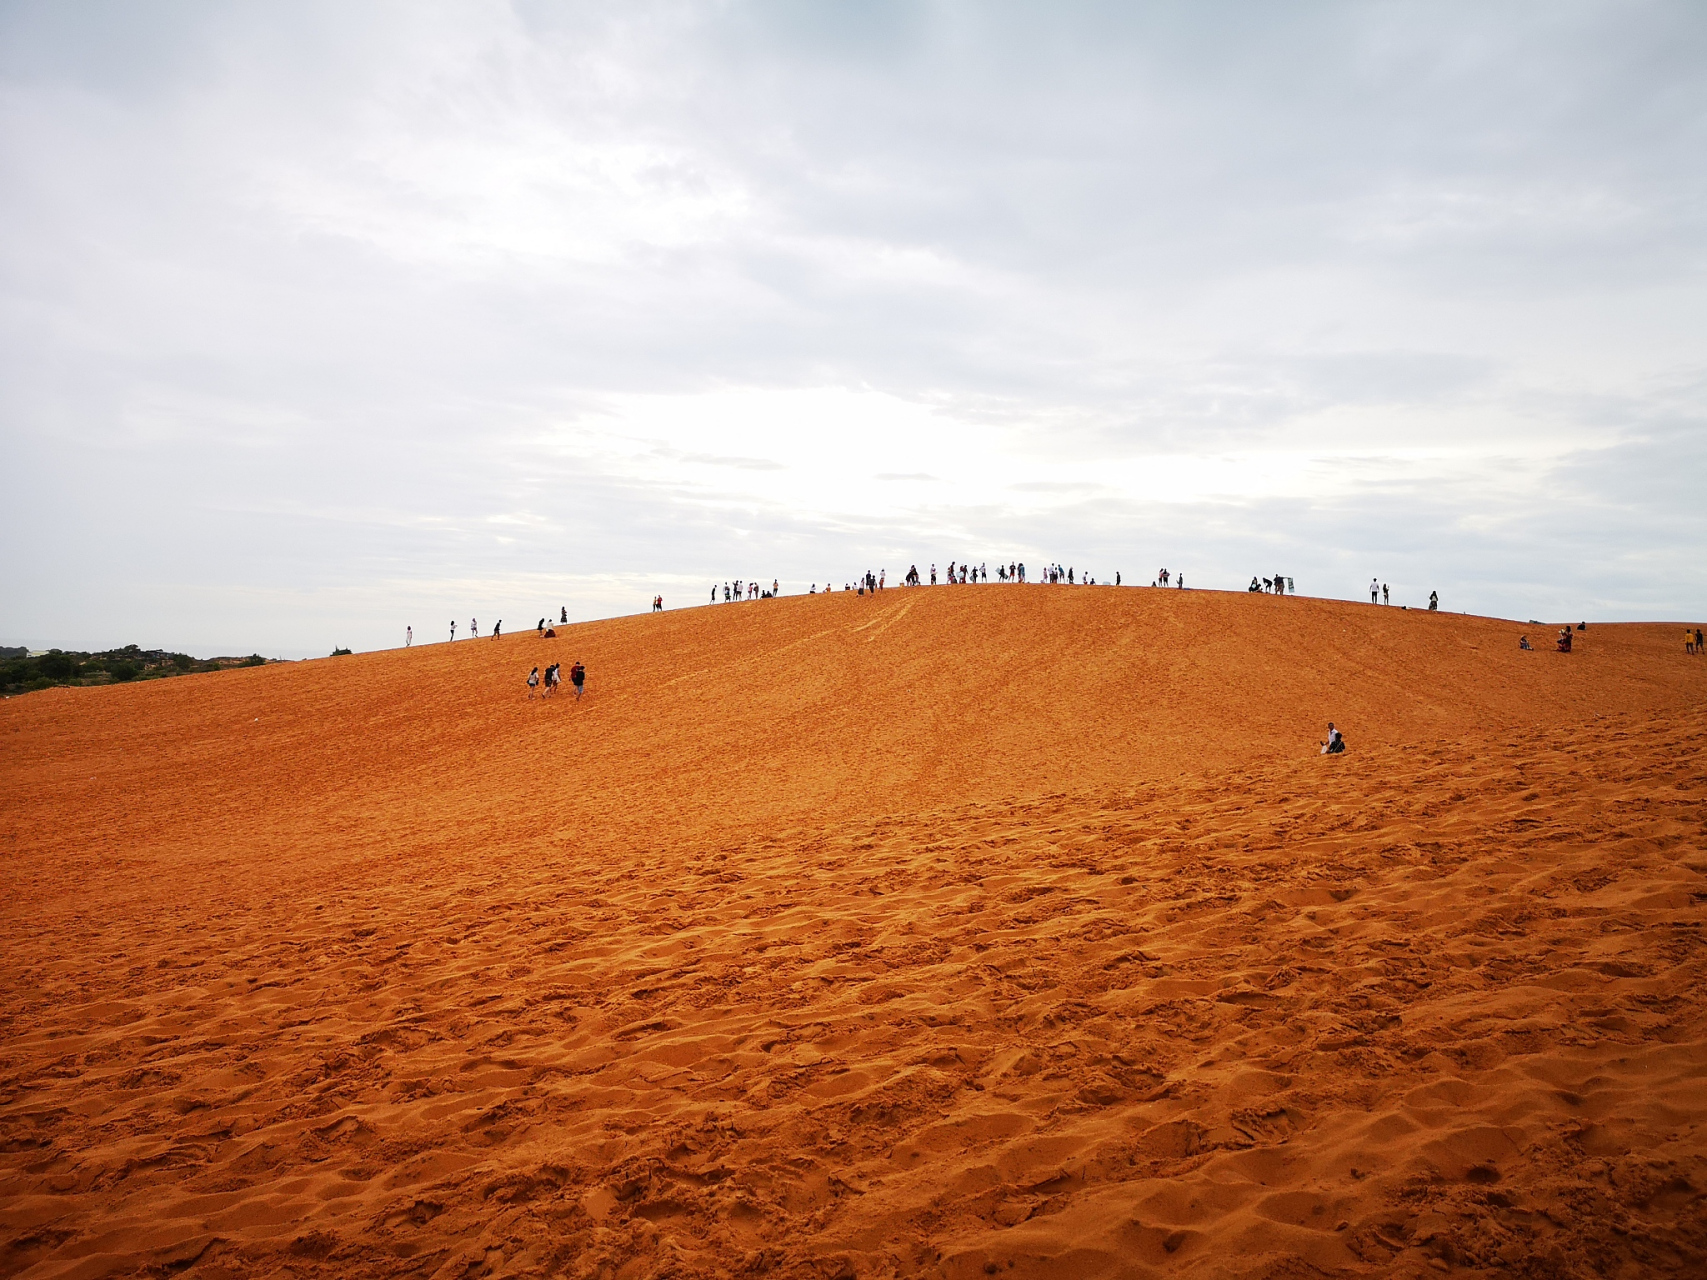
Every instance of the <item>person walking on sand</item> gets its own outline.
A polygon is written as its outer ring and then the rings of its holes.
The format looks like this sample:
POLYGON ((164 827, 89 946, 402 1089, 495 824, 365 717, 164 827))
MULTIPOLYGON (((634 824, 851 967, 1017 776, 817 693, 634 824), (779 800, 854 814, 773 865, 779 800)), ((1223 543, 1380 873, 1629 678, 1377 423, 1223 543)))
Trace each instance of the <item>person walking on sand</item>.
POLYGON ((1345 752, 1345 741, 1342 734, 1338 731, 1333 722, 1328 722, 1328 739, 1320 744, 1321 748, 1320 754, 1336 754, 1345 752))
POLYGON ((585 666, 578 660, 572 665, 570 676, 576 700, 580 700, 583 694, 586 675, 585 666))
POLYGON ((531 669, 526 681, 529 690, 528 697, 531 701, 534 698, 540 682, 540 677, 539 668, 536 666, 531 669))
POLYGON ((1699 627, 1695 631, 1695 652, 1698 657, 1703 653, 1703 632, 1699 627))
POLYGON ((560 683, 560 664, 554 662, 547 667, 545 674, 545 686, 544 693, 546 697, 552 697, 560 683))
POLYGON ((450 623, 450 638, 451 642, 454 642, 457 622, 453 619, 450 623))
POLYGON ((500 637, 501 633, 502 620, 500 619, 494 628, 492 634, 492 638, 495 640, 500 637))
POLYGON ((1694 631, 1690 628, 1685 627, 1685 653, 1691 655, 1695 653, 1695 648, 1694 631))

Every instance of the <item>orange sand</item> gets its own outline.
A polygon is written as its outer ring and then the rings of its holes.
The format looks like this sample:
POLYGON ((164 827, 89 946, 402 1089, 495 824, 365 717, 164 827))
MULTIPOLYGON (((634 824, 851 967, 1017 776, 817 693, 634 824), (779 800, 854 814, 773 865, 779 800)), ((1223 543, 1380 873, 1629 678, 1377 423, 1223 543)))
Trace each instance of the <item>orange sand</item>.
POLYGON ((985 586, 762 601, 355 657, 23 697, 0 705, 4 959, 0 966, 0 1274, 38 1276, 912 1276, 1707 1275, 1707 938, 1707 658, 1686 658, 1673 625, 1594 626, 1559 656, 1547 628, 1330 602, 1202 592, 985 586), (527 701, 526 668, 581 657, 590 668, 588 700, 527 701), (1328 718, 1348 733, 1346 757, 1314 754, 1328 718))

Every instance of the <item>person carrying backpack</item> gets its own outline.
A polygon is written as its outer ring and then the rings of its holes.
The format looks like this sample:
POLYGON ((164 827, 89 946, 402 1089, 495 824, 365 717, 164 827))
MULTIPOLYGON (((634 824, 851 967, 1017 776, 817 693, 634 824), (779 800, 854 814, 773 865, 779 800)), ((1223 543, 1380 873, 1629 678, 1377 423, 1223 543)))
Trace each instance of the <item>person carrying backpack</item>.
POLYGON ((584 666, 578 659, 571 668, 570 677, 574 689, 576 700, 580 699, 583 693, 586 674, 584 666))

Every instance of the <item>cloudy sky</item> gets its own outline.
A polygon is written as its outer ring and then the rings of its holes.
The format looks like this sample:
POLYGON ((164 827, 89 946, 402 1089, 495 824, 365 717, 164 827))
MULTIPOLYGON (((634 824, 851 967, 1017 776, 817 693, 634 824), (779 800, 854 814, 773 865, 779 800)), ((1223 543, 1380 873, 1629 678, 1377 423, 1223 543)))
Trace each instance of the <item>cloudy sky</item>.
POLYGON ((1379 574, 1402 600, 1519 618, 1688 618, 1707 611, 1707 9, 1698 4, 966 4, 80 3, 0 4, 0 643, 304 655, 441 637, 452 617, 520 628, 563 606, 583 618, 705 601, 713 580, 779 578, 787 591, 917 562, 1049 560, 1145 583, 1164 564, 1206 589, 1282 571, 1306 594, 1355 598, 1379 574))

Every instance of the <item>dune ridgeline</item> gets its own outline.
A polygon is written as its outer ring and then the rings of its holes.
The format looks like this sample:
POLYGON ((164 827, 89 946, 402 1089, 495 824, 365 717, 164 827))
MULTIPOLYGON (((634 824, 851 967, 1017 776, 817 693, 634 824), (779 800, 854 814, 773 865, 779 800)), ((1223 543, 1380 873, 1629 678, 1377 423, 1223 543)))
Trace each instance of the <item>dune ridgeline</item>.
POLYGON ((1050 1277, 1405 1275, 1642 1276, 1707 1274, 1707 768, 1707 659, 1684 655, 1678 626, 1592 625, 1563 656, 1546 627, 1326 601, 1213 592, 990 586, 788 598, 632 617, 532 633, 109 687, 51 689, 0 703, 4 1035, 0 1052, 0 1275, 21 1276, 1050 1277), (528 668, 580 659, 590 671, 585 700, 527 698, 528 668), (1345 756, 1316 753, 1330 719, 1348 736, 1345 756))

